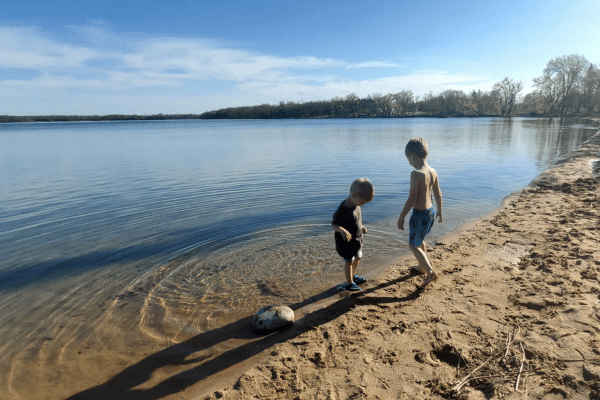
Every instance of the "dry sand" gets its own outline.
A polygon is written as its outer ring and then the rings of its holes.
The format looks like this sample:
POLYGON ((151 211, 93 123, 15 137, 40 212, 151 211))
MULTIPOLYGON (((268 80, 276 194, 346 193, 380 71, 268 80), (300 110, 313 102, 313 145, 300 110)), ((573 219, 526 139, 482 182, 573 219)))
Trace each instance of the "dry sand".
POLYGON ((71 397, 75 399, 433 399, 600 399, 600 199, 600 175, 592 163, 600 158, 600 133, 566 159, 548 169, 526 188, 508 197, 496 211, 463 226, 428 249, 428 255, 440 278, 423 290, 417 289, 423 278, 409 271, 416 262, 411 255, 399 259, 392 265, 372 273, 362 292, 318 295, 293 306, 298 321, 289 329, 259 338, 250 332, 251 316, 162 350, 126 368, 111 379, 71 397))

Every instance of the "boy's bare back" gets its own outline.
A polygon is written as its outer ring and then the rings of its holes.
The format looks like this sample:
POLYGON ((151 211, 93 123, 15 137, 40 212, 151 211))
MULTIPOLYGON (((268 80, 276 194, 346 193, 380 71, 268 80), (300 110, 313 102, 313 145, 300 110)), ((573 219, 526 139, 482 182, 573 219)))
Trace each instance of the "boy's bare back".
MULTIPOLYGON (((415 193, 415 197, 413 205, 413 208, 419 210, 427 210, 433 206, 432 194, 438 199, 441 194, 437 175, 435 170, 426 164, 419 169, 411 172, 410 192, 415 193)), ((439 202, 435 202, 439 205, 439 202)))

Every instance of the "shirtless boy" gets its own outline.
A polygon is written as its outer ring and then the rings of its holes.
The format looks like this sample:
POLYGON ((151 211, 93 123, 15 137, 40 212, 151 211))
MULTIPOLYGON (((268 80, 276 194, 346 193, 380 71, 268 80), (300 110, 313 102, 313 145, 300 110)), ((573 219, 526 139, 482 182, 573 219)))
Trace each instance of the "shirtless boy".
POLYGON ((437 274, 433 269, 426 255, 426 247, 424 239, 431 229, 435 220, 436 213, 432 203, 432 192, 437 206, 437 212, 439 223, 443 221, 442 210, 442 196, 437 175, 434 169, 427 164, 428 144, 421 138, 412 138, 405 147, 405 154, 409 163, 415 170, 411 172, 409 196, 398 219, 398 228, 404 231, 404 219, 412 207, 413 212, 409 221, 409 247, 418 261, 418 265, 415 269, 426 276, 421 286, 423 288, 438 278, 437 274))

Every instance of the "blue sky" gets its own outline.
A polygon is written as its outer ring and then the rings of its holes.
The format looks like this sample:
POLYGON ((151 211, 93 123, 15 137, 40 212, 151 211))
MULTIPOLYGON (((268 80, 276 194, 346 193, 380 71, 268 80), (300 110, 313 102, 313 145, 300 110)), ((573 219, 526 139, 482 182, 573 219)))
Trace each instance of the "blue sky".
POLYGON ((295 101, 327 100, 353 92, 360 97, 410 90, 416 95, 441 92, 447 89, 488 91, 505 77, 524 82, 522 95, 532 91, 532 79, 541 75, 549 60, 576 52, 596 64, 600 63, 600 1, 510 0, 501 2, 467 1, 293 1, 164 1, 42 2, 23 0, 4 4, 0 10, 0 115, 42 115, 57 114, 96 115, 113 114, 198 113, 226 107, 295 101))

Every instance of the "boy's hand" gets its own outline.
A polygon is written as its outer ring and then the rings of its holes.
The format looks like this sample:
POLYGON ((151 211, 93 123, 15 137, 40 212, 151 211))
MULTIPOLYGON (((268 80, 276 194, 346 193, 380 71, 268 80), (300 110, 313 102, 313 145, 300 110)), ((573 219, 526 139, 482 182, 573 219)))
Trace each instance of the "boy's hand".
POLYGON ((442 213, 439 213, 438 216, 438 221, 440 224, 443 220, 443 216, 442 213))
POLYGON ((367 233, 367 228, 363 226, 362 229, 362 233, 365 234, 367 233))
POLYGON ((404 230, 404 225, 403 227, 404 222, 404 218, 400 217, 399 216, 398 223, 398 227, 400 230, 404 230))
POLYGON ((349 242, 352 238, 352 236, 348 231, 344 230, 345 231, 341 232, 342 235, 345 240, 349 242))

